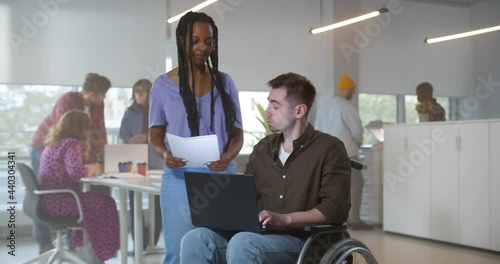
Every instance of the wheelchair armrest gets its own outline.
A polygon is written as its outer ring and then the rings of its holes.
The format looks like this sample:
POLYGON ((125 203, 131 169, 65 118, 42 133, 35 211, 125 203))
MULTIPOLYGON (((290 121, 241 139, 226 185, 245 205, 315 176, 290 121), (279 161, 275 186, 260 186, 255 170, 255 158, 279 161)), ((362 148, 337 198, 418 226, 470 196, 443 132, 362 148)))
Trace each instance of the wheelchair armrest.
POLYGON ((305 226, 303 230, 306 232, 313 233, 323 232, 334 231, 342 231, 347 229, 347 226, 345 225, 307 225, 309 226, 305 226))
POLYGON ((34 190, 33 193, 39 195, 51 194, 62 193, 69 193, 73 195, 76 201, 79 213, 79 219, 78 217, 77 223, 81 223, 81 222, 83 219, 83 213, 81 203, 77 194, 73 190, 67 189, 59 189, 57 190, 34 190))

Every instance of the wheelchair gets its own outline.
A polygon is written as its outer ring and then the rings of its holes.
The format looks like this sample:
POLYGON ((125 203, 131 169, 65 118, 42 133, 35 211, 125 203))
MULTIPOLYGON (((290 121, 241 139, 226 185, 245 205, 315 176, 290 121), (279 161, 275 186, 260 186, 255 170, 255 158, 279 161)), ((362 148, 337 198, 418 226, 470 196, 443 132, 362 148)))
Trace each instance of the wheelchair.
POLYGON ((298 257, 297 264, 353 264, 355 263, 378 264, 375 258, 365 244, 358 240, 350 237, 346 225, 320 225, 318 226, 307 226, 303 229, 311 234, 305 243, 298 257))
MULTIPOLYGON (((351 264, 355 263, 378 264, 378 263, 366 245, 359 240, 351 238, 347 230, 347 225, 319 225, 317 226, 306 226, 303 230, 312 234, 309 237, 306 241, 298 257, 297 264, 311 264, 315 263, 324 264, 351 264)), ((350 159, 352 169, 360 170, 363 168, 363 164, 355 160, 350 159)))

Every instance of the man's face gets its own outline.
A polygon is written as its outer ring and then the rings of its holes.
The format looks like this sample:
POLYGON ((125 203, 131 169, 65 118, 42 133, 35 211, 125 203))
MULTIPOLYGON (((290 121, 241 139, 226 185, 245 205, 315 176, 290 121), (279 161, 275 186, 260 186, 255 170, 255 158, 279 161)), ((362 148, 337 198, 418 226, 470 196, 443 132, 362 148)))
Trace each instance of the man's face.
POLYGON ((271 89, 270 93, 268 97, 269 104, 266 109, 265 113, 267 117, 267 121, 270 129, 274 132, 283 132, 291 128, 296 120, 296 107, 291 105, 286 99, 287 91, 285 87, 271 89))
POLYGON ((105 98, 106 98, 106 94, 105 93, 101 93, 91 92, 90 96, 91 102, 91 104, 98 105, 102 105, 105 98))

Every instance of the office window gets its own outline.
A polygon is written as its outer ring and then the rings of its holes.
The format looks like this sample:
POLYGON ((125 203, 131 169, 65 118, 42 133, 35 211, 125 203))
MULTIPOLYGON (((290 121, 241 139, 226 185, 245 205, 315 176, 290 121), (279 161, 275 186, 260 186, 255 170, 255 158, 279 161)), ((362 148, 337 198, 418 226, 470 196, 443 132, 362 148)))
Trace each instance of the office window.
MULTIPOLYGON (((397 109, 397 100, 395 95, 368 94, 361 93, 359 96, 359 111, 360 117, 362 121, 363 126, 365 126, 372 121, 379 120, 385 123, 396 123, 397 109)), ((378 142, 365 128, 363 144, 374 144, 378 142)))
MULTIPOLYGON (((405 117, 406 123, 410 124, 414 124, 419 123, 419 119, 417 111, 416 112, 415 107, 418 101, 417 100, 417 96, 415 95, 406 95, 405 98, 405 117)), ((446 120, 450 120, 450 101, 449 97, 435 97, 438 103, 445 109, 446 113, 446 120)))
POLYGON ((242 154, 249 154, 253 151, 253 146, 262 138, 266 135, 265 129, 258 119, 262 117, 261 116, 256 105, 258 102, 265 109, 268 104, 267 98, 270 92, 252 92, 240 91, 239 94, 240 105, 244 132, 244 142, 242 150, 239 152, 242 154))
POLYGON ((132 103, 131 97, 132 95, 132 88, 121 88, 111 87, 106 94, 106 97, 104 101, 105 107, 105 122, 108 140, 108 144, 117 144, 121 143, 118 136, 122 118, 124 114, 127 109, 132 103))
MULTIPOLYGON (((31 139, 38 125, 45 117, 52 107, 58 97, 64 93, 72 90, 74 87, 60 86, 20 85, 12 85, 0 84, 0 182, 6 183, 7 171, 7 152, 15 152, 16 162, 22 162, 31 166, 30 152, 31 148, 31 139)), ((20 178, 21 177, 17 177, 16 184, 16 200, 21 209, 24 196, 24 187, 20 178)), ((7 201, 7 184, 0 184, 0 201, 7 201)), ((0 204, 0 211, 5 211, 7 204, 0 204)))

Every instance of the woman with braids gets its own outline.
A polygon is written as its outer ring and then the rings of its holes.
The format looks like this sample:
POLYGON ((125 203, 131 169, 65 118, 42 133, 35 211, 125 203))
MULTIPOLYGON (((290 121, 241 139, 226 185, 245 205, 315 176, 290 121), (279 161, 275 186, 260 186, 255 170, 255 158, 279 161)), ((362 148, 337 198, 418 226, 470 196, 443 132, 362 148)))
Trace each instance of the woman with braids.
POLYGON ((212 18, 203 13, 188 12, 180 20, 176 30, 178 61, 179 66, 171 71, 158 77, 154 83, 150 95, 149 131, 150 135, 150 144, 157 155, 161 156, 165 162, 161 188, 161 198, 162 218, 166 252, 164 263, 179 263, 180 240, 185 233, 194 228, 191 221, 185 186, 184 171, 201 171, 236 172, 233 161, 243 145, 243 133, 238 96, 238 92, 232 79, 228 74, 220 72, 218 68, 218 30, 212 18), (164 144, 167 132, 182 137, 190 137, 215 134, 218 138, 220 155, 220 159, 209 163, 206 167, 194 168, 185 168, 186 162, 182 157, 176 157, 172 155, 168 142, 164 144))

